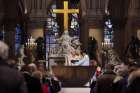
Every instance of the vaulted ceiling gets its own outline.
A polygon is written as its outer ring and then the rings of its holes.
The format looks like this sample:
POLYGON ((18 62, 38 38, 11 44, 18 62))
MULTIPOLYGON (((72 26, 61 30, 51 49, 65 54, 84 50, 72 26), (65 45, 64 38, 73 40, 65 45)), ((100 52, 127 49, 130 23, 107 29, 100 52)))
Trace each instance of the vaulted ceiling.
POLYGON ((126 24, 128 17, 128 13, 130 2, 129 1, 131 0, 109 0, 108 7, 108 9, 112 17, 114 25, 117 27, 124 27, 125 23, 126 24))
MULTIPOLYGON (((45 10, 46 11, 47 3, 49 2, 51 1, 49 0, 37 0, 38 3, 38 1, 40 2, 40 6, 42 6, 42 9, 36 9, 38 10, 33 9, 33 6, 35 4, 31 4, 33 3, 36 1, 32 0, 0 0, 0 24, 5 24, 9 23, 14 24, 20 22, 23 18, 23 21, 25 16, 24 11, 24 7, 26 6, 22 3, 25 1, 27 2, 27 8, 31 10, 32 7, 32 11, 30 11, 30 15, 29 16, 33 17, 32 18, 40 16, 44 17, 44 14, 46 14, 45 10), (46 6, 45 6, 43 2, 45 2, 46 4, 46 6), (31 6, 29 5, 33 5, 31 6)), ((139 0, 109 0, 108 8, 114 20, 114 22, 116 25, 118 24, 122 24, 122 27, 126 22, 130 11, 130 10, 134 10, 130 12, 132 13, 131 14, 135 12, 138 12, 139 8, 139 0)), ((99 13, 102 13, 103 16, 104 6, 104 2, 107 0, 82 0, 80 0, 85 2, 87 17, 91 18, 90 22, 92 20, 98 19, 95 17, 100 17, 99 13), (90 4, 91 2, 92 1, 92 2, 93 5, 90 4)), ((121 26, 121 25, 117 25, 119 26, 121 26)), ((84 9, 83 7, 82 9, 84 9)), ((136 15, 138 15, 137 13, 136 15)))

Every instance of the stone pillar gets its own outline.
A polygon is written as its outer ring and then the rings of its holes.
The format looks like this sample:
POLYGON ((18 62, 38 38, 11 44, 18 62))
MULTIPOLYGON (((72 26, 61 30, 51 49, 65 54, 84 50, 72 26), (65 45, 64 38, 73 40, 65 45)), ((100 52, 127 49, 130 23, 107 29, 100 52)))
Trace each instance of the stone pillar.
POLYGON ((81 28, 80 32, 81 30, 80 35, 80 41, 82 44, 82 48, 87 48, 88 38, 88 33, 89 35, 88 28, 87 15, 87 6, 86 2, 88 1, 84 0, 80 0, 80 22, 79 20, 80 24, 80 30, 81 28))
POLYGON ((119 54, 120 57, 124 57, 125 48, 124 45, 125 42, 124 37, 125 34, 123 33, 125 32, 124 29, 125 28, 116 28, 118 29, 114 29, 114 40, 113 38, 114 42, 114 47, 115 51, 119 54))
POLYGON ((4 39, 5 37, 5 42, 8 44, 9 48, 9 57, 14 57, 15 55, 15 27, 13 26, 6 26, 5 29, 5 35, 4 39))
POLYGON ((88 25, 86 17, 84 18, 83 18, 80 24, 80 30, 81 28, 80 37, 80 41, 82 44, 82 48, 86 48, 85 49, 87 48, 88 40, 88 36, 89 32, 88 29, 88 25))

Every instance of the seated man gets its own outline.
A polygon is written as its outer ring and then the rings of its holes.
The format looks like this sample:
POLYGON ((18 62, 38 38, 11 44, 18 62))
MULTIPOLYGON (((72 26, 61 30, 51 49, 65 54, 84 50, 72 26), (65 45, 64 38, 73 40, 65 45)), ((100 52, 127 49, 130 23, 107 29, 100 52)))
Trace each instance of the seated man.
POLYGON ((81 54, 83 56, 82 59, 77 62, 75 62, 74 61, 73 66, 89 66, 89 61, 90 61, 89 57, 86 52, 87 51, 82 51, 81 54))

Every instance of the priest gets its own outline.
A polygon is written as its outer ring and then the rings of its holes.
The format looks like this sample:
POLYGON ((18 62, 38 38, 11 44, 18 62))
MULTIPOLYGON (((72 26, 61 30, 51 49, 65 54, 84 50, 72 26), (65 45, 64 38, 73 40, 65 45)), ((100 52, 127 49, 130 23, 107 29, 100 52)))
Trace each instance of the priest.
POLYGON ((82 58, 77 62, 74 62, 73 65, 76 66, 89 66, 90 65, 90 61, 89 57, 86 52, 85 50, 83 51, 81 51, 82 58))

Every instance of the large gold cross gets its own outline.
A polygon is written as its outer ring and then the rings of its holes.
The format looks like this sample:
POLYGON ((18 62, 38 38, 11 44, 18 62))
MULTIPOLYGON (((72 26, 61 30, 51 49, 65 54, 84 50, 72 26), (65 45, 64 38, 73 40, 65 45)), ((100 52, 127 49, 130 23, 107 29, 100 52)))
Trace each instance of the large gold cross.
POLYGON ((64 1, 64 9, 53 9, 53 13, 63 13, 64 15, 64 31, 68 31, 68 14, 71 13, 79 13, 79 9, 68 9, 68 1, 64 1))

